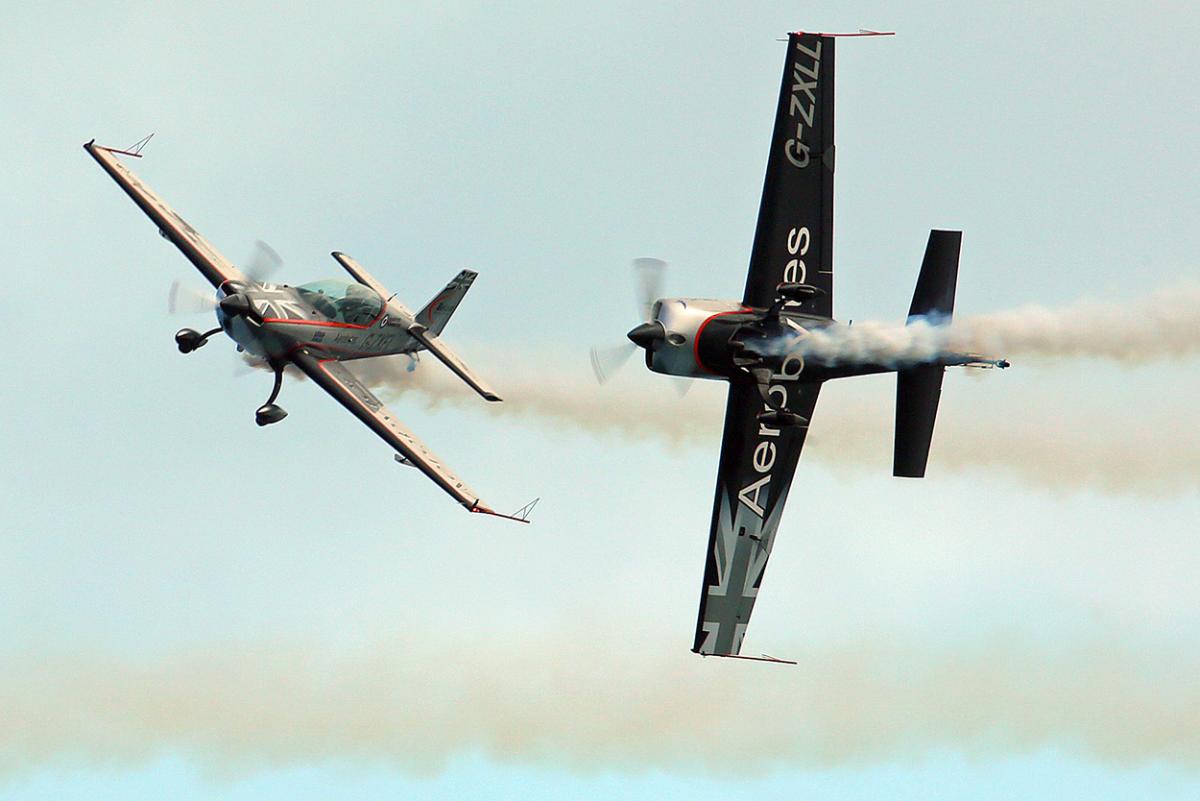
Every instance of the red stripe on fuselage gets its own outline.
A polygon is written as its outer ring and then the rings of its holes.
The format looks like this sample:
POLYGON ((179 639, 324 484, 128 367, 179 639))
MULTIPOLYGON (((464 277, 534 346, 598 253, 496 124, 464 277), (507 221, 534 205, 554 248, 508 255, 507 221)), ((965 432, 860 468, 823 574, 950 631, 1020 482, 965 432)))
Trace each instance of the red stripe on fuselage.
POLYGON ((343 323, 328 321, 307 320, 278 318, 263 318, 262 323, 301 325, 308 326, 342 328, 361 330, 369 329, 374 323, 363 325, 343 323))
POLYGON ((697 329, 694 339, 693 346, 693 351, 695 363, 702 369, 708 372, 716 374, 716 371, 712 370, 703 364, 699 355, 699 345, 701 336, 706 326, 714 319, 718 317, 736 314, 744 314, 752 311, 747 308, 737 310, 722 312, 713 315, 705 319, 697 329))

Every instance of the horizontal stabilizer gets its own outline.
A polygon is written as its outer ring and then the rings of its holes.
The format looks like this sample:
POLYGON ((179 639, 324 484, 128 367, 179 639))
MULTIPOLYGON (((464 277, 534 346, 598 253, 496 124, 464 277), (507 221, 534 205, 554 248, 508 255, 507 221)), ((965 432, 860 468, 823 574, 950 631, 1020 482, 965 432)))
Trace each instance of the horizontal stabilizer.
POLYGON ((345 253, 334 251, 331 255, 357 282, 369 288, 375 292, 385 301, 389 313, 393 318, 397 317, 410 318, 411 314, 402 304, 398 302, 385 286, 373 276, 359 263, 345 253))
POLYGON ((893 476, 919 478, 924 477, 935 423, 944 371, 944 367, 936 364, 918 366, 897 371, 896 419, 893 476))
POLYGON ((938 318, 949 318, 953 313, 962 231, 931 230, 909 313, 909 318, 920 316, 932 316, 938 318))
POLYGON ((473 373, 470 369, 458 356, 436 337, 432 336, 420 324, 409 327, 408 332, 427 350, 446 365, 453 372, 486 400, 496 402, 503 400, 482 379, 473 373))

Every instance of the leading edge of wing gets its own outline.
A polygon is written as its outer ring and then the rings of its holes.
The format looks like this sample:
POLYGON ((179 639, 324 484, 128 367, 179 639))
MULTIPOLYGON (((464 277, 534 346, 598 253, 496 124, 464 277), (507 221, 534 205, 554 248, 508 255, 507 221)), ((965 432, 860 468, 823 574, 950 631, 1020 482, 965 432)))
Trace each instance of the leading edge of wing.
POLYGON ((782 282, 811 284, 822 291, 804 303, 803 311, 825 317, 832 317, 833 270, 834 102, 834 39, 818 34, 792 33, 789 38, 777 104, 743 299, 744 305, 766 308, 774 301, 776 288, 782 282))
POLYGON ((214 287, 219 287, 227 280, 247 281, 246 277, 225 257, 209 243, 176 212, 144 183, 117 158, 113 149, 98 145, 92 140, 82 146, 157 226, 161 235, 173 243, 214 287))
POLYGON ((404 462, 418 469, 469 511, 527 523, 531 504, 512 515, 499 513, 483 504, 477 494, 457 476, 407 428, 398 421, 393 413, 342 363, 333 359, 322 359, 305 350, 300 350, 290 356, 293 363, 360 420, 404 457, 404 462))

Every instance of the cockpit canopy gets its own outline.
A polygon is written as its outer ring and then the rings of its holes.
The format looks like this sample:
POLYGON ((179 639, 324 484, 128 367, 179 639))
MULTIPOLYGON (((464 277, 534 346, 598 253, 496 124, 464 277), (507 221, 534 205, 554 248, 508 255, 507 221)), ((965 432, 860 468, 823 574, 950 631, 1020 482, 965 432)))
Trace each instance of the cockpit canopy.
POLYGON ((334 279, 328 279, 308 283, 295 287, 304 301, 310 304, 323 316, 331 321, 357 325, 368 325, 378 317, 383 309, 384 301, 376 292, 361 284, 334 279))

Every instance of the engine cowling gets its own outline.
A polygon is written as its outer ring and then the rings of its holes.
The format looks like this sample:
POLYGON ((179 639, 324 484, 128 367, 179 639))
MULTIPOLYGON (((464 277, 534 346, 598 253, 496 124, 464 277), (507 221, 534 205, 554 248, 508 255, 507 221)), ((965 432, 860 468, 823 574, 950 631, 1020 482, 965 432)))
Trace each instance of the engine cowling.
POLYGON ((727 325, 725 320, 735 318, 750 319, 750 313, 739 304, 727 301, 686 298, 671 298, 658 301, 654 307, 652 320, 630 332, 630 338, 646 350, 646 367, 656 372, 676 376, 700 378, 716 378, 728 375, 720 364, 707 364, 702 353, 709 347, 705 344, 726 342, 737 325, 727 325))
POLYGON ((655 306, 653 319, 629 332, 629 338, 645 350, 647 368, 659 373, 692 378, 744 378, 754 369, 766 369, 783 380, 796 380, 804 367, 804 360, 794 343, 807 333, 802 326, 787 317, 773 317, 763 310, 748 309, 737 302, 690 298, 673 298, 660 300, 655 306))

